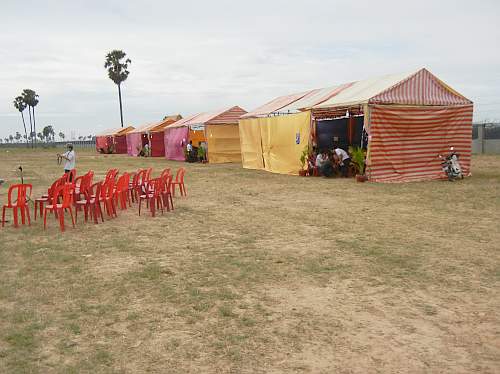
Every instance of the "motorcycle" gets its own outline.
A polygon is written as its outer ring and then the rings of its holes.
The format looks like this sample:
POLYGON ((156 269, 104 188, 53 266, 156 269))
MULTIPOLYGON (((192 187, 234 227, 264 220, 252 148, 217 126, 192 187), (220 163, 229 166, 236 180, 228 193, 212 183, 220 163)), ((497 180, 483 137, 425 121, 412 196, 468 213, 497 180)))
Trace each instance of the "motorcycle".
POLYGON ((453 181, 458 178, 462 179, 464 178, 461 167, 459 161, 459 155, 455 152, 453 147, 450 147, 450 154, 444 157, 440 154, 439 157, 442 161, 441 163, 443 170, 447 176, 449 181, 453 181))

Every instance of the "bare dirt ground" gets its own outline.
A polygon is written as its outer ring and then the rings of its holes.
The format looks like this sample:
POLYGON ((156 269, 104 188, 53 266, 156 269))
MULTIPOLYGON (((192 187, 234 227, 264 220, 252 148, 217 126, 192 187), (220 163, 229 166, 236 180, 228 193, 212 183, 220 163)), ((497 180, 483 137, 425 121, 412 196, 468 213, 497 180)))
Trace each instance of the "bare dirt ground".
MULTIPOLYGON (((104 156, 77 149, 79 172, 93 169, 100 180, 109 166, 130 171, 146 166, 154 167, 156 175, 165 167, 187 166, 188 198, 175 198, 175 211, 155 218, 137 214, 137 207, 119 213, 118 218, 98 225, 81 223, 61 234, 54 218, 45 232, 39 220, 30 227, 0 229, 0 372, 13 373, 373 373, 500 373, 500 156, 477 156, 473 158, 473 177, 459 182, 434 182, 397 185, 357 183, 353 180, 292 177, 242 169, 240 165, 196 165, 115 155, 104 156)), ((61 172, 51 151, 0 150, 0 177, 8 180, 7 186, 0 187, 0 202, 5 202, 8 184, 19 180, 15 170, 22 163, 26 182, 33 183, 38 197, 61 172)))

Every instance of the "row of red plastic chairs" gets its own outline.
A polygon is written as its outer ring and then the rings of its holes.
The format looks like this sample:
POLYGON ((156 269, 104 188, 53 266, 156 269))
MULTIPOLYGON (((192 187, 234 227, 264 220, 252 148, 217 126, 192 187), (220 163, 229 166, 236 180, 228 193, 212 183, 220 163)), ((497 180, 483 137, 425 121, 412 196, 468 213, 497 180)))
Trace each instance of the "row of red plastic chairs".
MULTIPOLYGON (((89 214, 97 225, 99 218, 104 222, 104 217, 101 202, 104 206, 104 210, 109 218, 117 217, 117 205, 123 210, 131 206, 133 202, 139 202, 139 215, 144 200, 154 218, 157 209, 163 213, 165 208, 169 211, 174 209, 172 195, 175 195, 176 186, 178 186, 181 196, 188 196, 184 182, 185 169, 180 167, 174 180, 169 169, 164 169, 158 178, 151 179, 152 168, 138 170, 133 173, 124 173, 118 177, 118 169, 110 169, 106 174, 104 181, 93 183, 94 172, 90 171, 83 175, 76 178, 76 170, 72 170, 55 181, 44 195, 35 199, 34 215, 35 221, 38 213, 40 217, 44 216, 44 229, 47 224, 47 213, 53 213, 59 220, 61 231, 64 231, 64 212, 69 212, 74 227, 78 217, 78 213, 82 208, 87 222, 89 214), (73 215, 73 207, 75 207, 75 215, 73 215)), ((2 210, 2 227, 4 226, 6 209, 12 209, 13 213, 14 226, 18 227, 18 210, 21 215, 21 222, 31 224, 29 206, 32 189, 32 184, 19 184, 10 186, 8 193, 8 201, 2 210)))

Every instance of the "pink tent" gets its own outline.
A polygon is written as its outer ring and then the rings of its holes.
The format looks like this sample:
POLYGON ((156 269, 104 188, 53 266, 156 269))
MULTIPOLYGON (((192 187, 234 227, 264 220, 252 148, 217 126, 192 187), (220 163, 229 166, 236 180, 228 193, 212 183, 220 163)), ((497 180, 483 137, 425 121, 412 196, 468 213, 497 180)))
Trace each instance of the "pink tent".
POLYGON ((188 139, 189 129, 188 127, 167 127, 165 130, 164 140, 165 146, 165 157, 170 160, 185 161, 184 147, 188 139))
POLYGON ((127 154, 131 156, 138 156, 139 152, 139 149, 143 148, 142 147, 142 134, 138 132, 132 132, 134 133, 129 133, 126 135, 127 139, 127 154))

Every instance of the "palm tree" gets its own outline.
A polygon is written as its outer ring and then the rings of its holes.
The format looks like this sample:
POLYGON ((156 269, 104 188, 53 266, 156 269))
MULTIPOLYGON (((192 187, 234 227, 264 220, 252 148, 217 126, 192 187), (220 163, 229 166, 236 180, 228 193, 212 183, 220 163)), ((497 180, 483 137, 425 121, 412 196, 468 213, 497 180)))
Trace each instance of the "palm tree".
POLYGON ((39 97, 34 90, 28 89, 24 89, 22 93, 22 96, 23 100, 28 107, 30 118, 30 132, 35 134, 31 136, 32 140, 34 140, 36 145, 36 130, 35 111, 35 107, 39 102, 38 97, 39 97), (31 109, 33 112, 33 119, 32 121, 31 109))
POLYGON ((17 131, 16 130, 15 138, 17 142, 18 144, 20 140, 21 140, 22 136, 22 135, 17 131))
POLYGON ((59 132, 58 136, 64 141, 65 135, 63 132, 59 132))
POLYGON ((23 112, 26 108, 27 104, 24 101, 22 96, 17 96, 14 100, 14 107, 21 113, 23 124, 25 135, 26 142, 27 148, 29 145, 27 141, 27 131, 25 122, 23 112))
POLYGON ((42 133, 47 142, 49 142, 52 138, 55 133, 53 128, 54 127, 50 125, 43 127, 42 133))
POLYGON ((128 66, 131 62, 131 60, 127 58, 124 63, 120 61, 126 57, 126 55, 122 50, 114 50, 109 53, 106 56, 104 67, 108 69, 108 75, 111 80, 118 86, 119 99, 120 109, 121 127, 123 127, 123 113, 122 108, 121 87, 121 83, 125 81, 129 75, 128 66))
POLYGON ((12 143, 14 139, 13 135, 9 135, 9 142, 12 143))

